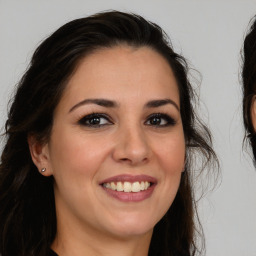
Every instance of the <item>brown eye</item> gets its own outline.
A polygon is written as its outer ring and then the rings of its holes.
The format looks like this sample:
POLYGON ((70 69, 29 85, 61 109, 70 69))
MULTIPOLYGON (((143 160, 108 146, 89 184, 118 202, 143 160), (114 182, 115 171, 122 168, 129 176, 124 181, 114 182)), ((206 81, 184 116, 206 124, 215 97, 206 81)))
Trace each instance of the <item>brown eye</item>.
POLYGON ((86 116, 79 120, 79 124, 84 125, 82 126, 98 127, 107 125, 112 124, 113 124, 108 117, 104 114, 100 114, 96 113, 98 114, 91 114, 86 116))
POLYGON ((176 121, 170 116, 166 114, 157 113, 155 114, 150 115, 145 123, 147 125, 161 127, 172 126, 176 124, 176 121))
POLYGON ((91 125, 99 125, 101 122, 101 118, 99 117, 93 117, 89 119, 88 118, 88 123, 91 125))
POLYGON ((162 119, 159 117, 154 117, 149 120, 149 121, 151 125, 161 125, 162 119))

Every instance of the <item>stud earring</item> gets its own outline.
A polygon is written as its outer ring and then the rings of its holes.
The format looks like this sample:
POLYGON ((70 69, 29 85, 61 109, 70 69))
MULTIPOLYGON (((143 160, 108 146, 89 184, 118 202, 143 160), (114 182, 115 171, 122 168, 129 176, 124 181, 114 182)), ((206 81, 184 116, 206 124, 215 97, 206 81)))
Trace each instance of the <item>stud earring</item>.
POLYGON ((42 168, 41 171, 41 172, 45 172, 46 170, 46 168, 42 168))

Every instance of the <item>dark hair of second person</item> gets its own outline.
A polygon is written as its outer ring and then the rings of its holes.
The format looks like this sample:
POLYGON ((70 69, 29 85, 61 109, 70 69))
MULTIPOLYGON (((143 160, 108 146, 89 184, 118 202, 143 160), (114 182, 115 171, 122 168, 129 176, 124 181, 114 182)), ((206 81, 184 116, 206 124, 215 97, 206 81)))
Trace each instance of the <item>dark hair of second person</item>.
POLYGON ((249 30, 245 38, 244 43, 242 55, 243 61, 242 72, 243 94, 243 116, 244 124, 246 131, 246 136, 249 140, 254 156, 254 161, 256 158, 256 131, 255 133, 256 127, 256 97, 255 99, 256 91, 256 18, 254 17, 251 21, 251 25, 249 30))

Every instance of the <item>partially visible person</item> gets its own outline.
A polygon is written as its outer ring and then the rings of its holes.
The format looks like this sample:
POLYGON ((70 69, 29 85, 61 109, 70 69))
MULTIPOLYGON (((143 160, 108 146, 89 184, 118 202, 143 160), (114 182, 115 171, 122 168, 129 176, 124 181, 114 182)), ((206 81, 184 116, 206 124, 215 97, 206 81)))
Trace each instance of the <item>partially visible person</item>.
POLYGON ((246 36, 244 41, 243 52, 243 67, 242 71, 243 93, 243 116, 244 124, 246 131, 246 136, 249 140, 252 150, 254 158, 254 161, 256 161, 256 15, 251 21, 250 28, 246 36))
POLYGON ((1 158, 0 173, 0 252, 2 256, 43 256, 54 255, 65 256, 98 255, 147 256, 190 256, 199 254, 197 226, 198 217, 195 199, 195 171, 198 166, 193 160, 200 158, 204 168, 217 160, 211 145, 211 134, 194 112, 194 92, 187 75, 188 68, 185 59, 173 51, 168 38, 161 28, 137 15, 111 11, 72 21, 61 27, 40 45, 34 54, 30 66, 20 82, 11 106, 6 124, 6 141, 1 158))

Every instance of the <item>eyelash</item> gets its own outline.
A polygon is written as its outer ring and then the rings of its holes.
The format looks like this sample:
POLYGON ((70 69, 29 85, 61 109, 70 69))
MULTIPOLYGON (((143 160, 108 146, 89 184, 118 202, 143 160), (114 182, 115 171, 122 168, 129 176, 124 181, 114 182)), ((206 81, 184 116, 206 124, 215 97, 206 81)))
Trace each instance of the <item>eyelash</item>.
POLYGON ((97 128, 100 127, 113 124, 113 123, 108 116, 108 115, 101 113, 93 113, 88 115, 87 115, 82 118, 78 121, 79 124, 84 126, 97 128), (93 124, 89 122, 94 120, 92 119, 96 119, 97 118, 98 120, 104 118, 107 122, 108 123, 100 124, 93 124))
MULTIPOLYGON (((80 125, 95 128, 99 128, 107 125, 111 125, 115 123, 109 118, 109 116, 103 113, 93 113, 88 115, 87 115, 80 119, 78 122, 80 125), (104 123, 103 124, 97 123, 93 123, 93 118, 95 122, 96 121, 100 122, 101 118, 105 119, 104 123)), ((167 114, 159 113, 153 113, 155 114, 151 114, 144 123, 145 125, 149 126, 153 126, 157 128, 162 128, 170 126, 174 126, 176 123, 176 122, 172 117, 167 114), (164 119, 164 124, 161 124, 161 123, 164 119), (152 122, 158 122, 154 124, 152 122), (160 120, 160 124, 159 122, 160 120)))
POLYGON ((176 122, 170 115, 161 113, 156 113, 152 114, 148 117, 146 122, 145 123, 146 125, 150 125, 155 126, 159 128, 167 127, 169 126, 173 126, 177 123, 176 122), (155 124, 155 125, 151 123, 152 124, 147 124, 147 122, 151 120, 152 121, 154 119, 158 119, 159 121, 159 118, 161 123, 161 119, 164 119, 165 120, 165 124, 155 124))

